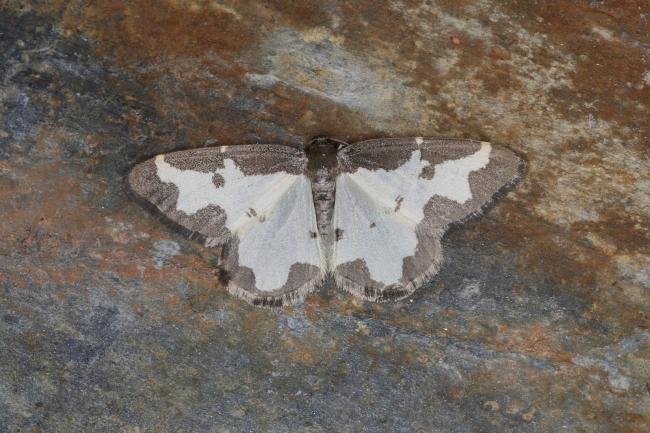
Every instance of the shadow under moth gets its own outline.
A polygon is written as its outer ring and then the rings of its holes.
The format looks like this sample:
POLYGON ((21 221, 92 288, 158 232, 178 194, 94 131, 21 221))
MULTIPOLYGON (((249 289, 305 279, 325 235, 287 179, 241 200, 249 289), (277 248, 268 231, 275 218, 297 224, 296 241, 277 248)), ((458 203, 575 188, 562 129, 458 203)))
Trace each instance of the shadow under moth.
POLYGON ((368 140, 352 144, 325 138, 313 139, 304 150, 280 145, 244 145, 194 149, 159 155, 135 166, 129 175, 129 184, 132 191, 190 234, 203 240, 207 247, 223 246, 221 266, 225 272, 228 291, 256 305, 278 306, 298 301, 322 282, 327 274, 332 274, 338 286, 361 298, 379 302, 407 297, 437 272, 442 262, 441 239, 448 227, 482 211, 502 189, 520 179, 523 162, 513 151, 486 142, 450 139, 418 138, 368 140))

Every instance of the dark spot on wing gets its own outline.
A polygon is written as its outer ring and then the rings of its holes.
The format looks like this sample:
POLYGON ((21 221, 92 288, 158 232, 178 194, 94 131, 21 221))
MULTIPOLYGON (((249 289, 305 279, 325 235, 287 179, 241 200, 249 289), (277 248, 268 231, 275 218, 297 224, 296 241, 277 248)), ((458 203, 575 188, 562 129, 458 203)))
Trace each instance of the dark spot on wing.
POLYGON ((367 298, 377 300, 375 301, 381 302, 401 299, 409 295, 410 292, 404 289, 398 285, 391 285, 393 286, 388 286, 382 289, 381 288, 366 286, 364 289, 364 294, 367 298))
POLYGON ((376 223, 374 222, 372 222, 369 227, 371 228, 375 228, 376 227, 376 223))
POLYGON ((336 241, 342 240, 344 231, 342 229, 338 228, 335 231, 335 237, 336 241))
POLYGON ((419 177, 425 179, 429 180, 433 178, 434 177, 435 169, 433 164, 422 168, 421 172, 419 177))
POLYGON ((409 292, 398 286, 392 286, 386 288, 382 290, 377 299, 379 301, 383 301, 400 299, 408 295, 409 292))
MULTIPOLYGON (((215 274, 216 276, 218 281, 223 285, 227 285, 232 278, 232 276, 229 271, 223 268, 224 267, 219 267, 215 270, 215 274)), ((222 253, 223 255, 223 250, 222 253)))
POLYGON ((317 233, 312 231, 309 231, 310 235, 310 237, 315 239, 317 237, 317 233))
POLYGON ((216 173, 215 173, 212 178, 212 182, 215 186, 216 188, 220 188, 224 186, 225 182, 223 177, 220 174, 216 173))
POLYGON ((404 199, 402 196, 397 196, 395 200, 396 204, 394 211, 394 212, 398 212, 404 199))
POLYGON ((253 208, 249 208, 249 209, 246 213, 246 214, 249 218, 253 218, 256 217, 260 223, 265 221, 265 216, 263 215, 258 215, 258 214, 253 208))
POLYGON ((259 306, 280 307, 283 305, 283 299, 281 298, 268 298, 264 297, 266 298, 257 298, 253 300, 253 305, 259 306))

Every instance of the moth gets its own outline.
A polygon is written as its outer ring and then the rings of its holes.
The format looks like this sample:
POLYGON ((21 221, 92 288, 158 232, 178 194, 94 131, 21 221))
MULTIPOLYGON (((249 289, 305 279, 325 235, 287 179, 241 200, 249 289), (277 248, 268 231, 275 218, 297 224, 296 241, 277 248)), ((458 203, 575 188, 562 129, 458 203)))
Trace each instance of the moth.
POLYGON ((255 305, 278 306, 298 301, 320 284, 328 274, 332 274, 338 286, 363 299, 379 302, 406 298, 438 271, 442 261, 441 238, 450 226, 482 211, 505 186, 513 184, 520 178, 523 162, 515 153, 505 148, 480 141, 416 137, 376 139, 351 144, 328 138, 313 139, 304 150, 280 145, 236 145, 178 151, 159 155, 135 166, 127 179, 132 191, 193 237, 200 239, 209 247, 222 247, 222 265, 228 291, 255 305))

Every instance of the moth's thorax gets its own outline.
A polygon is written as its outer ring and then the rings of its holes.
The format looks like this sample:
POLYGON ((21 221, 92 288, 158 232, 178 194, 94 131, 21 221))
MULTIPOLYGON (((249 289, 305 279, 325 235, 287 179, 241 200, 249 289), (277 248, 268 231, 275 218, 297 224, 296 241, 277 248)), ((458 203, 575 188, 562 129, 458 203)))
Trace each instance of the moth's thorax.
POLYGON ((334 207, 335 193, 335 184, 338 167, 337 156, 337 151, 342 142, 337 141, 325 138, 318 138, 311 141, 305 150, 308 158, 308 175, 312 183, 312 192, 316 214, 318 230, 321 237, 326 238, 330 237, 332 230, 331 224, 334 207))

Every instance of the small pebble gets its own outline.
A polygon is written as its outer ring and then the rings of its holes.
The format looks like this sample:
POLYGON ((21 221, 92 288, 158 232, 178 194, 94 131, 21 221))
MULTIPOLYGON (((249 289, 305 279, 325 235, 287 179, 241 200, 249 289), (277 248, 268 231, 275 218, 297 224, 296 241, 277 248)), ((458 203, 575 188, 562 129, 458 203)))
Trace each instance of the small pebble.
POLYGON ((485 401, 483 405, 484 409, 487 409, 491 411, 495 411, 499 410, 500 407, 497 401, 492 400, 490 401, 485 401))
POLYGON ((245 414, 244 410, 240 409, 235 409, 230 412, 230 415, 235 418, 243 418, 245 414))
POLYGON ((536 410, 534 407, 529 409, 529 411, 522 414, 522 419, 526 422, 531 422, 536 412, 536 410))

